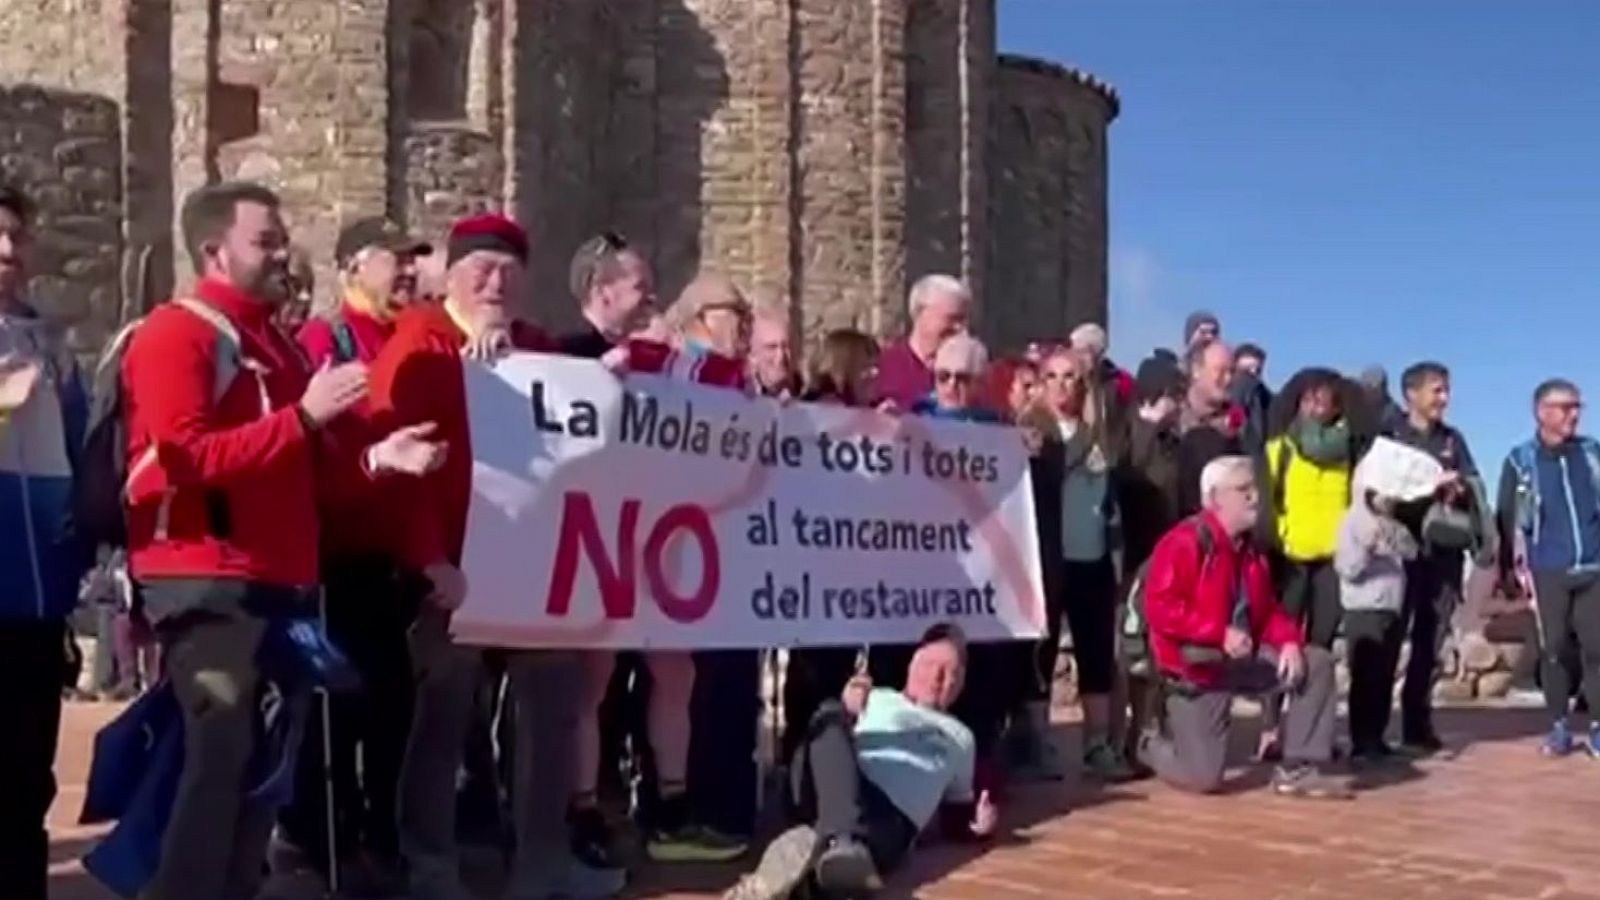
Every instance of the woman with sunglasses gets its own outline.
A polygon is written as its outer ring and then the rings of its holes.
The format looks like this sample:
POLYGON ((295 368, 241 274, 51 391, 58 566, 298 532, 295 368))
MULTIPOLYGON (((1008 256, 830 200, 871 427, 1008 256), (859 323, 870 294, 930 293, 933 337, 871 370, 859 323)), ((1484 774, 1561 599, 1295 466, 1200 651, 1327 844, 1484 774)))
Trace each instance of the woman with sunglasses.
POLYGON ((1050 350, 1040 366, 1044 400, 1022 423, 1035 432, 1039 448, 1031 466, 1046 596, 1048 632, 1039 649, 1027 688, 1033 692, 1025 707, 1027 720, 1038 730, 1046 729, 1063 614, 1070 630, 1085 737, 1084 766, 1089 774, 1107 781, 1125 780, 1134 774, 1112 740, 1112 701, 1117 679, 1115 648, 1116 575, 1112 559, 1111 523, 1114 507, 1110 480, 1117 448, 1089 396, 1090 358, 1081 352, 1062 346, 1050 350))

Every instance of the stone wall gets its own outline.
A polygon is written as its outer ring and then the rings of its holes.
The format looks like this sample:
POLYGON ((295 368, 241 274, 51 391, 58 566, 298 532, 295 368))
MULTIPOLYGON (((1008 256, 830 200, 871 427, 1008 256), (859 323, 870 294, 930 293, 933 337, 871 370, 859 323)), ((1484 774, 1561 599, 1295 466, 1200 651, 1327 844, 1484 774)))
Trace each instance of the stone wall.
MULTIPOLYGON (((905 42, 906 61, 907 275, 911 281, 934 272, 964 277, 973 286, 977 301, 974 313, 980 327, 987 301, 989 190, 990 115, 995 74, 996 9, 994 0, 909 0, 905 42)), ((905 309, 903 302, 889 331, 898 331, 904 323, 905 309)))
POLYGON ((496 208, 500 189, 498 162, 499 148, 491 136, 463 124, 437 123, 419 123, 413 127, 407 141, 408 198, 406 205, 408 227, 415 233, 441 243, 453 222, 461 217, 496 208))
POLYGON ((1050 63, 1014 56, 1001 56, 996 83, 991 167, 989 315, 981 331, 997 348, 1014 350, 1039 335, 1064 336, 1074 325, 1089 321, 1106 323, 1108 215, 1107 178, 1107 126, 1118 112, 1117 98, 1108 88, 1075 71, 1050 63))
POLYGON ((28 86, 0 87, 0 176, 25 188, 39 207, 30 295, 43 315, 67 330, 72 346, 86 354, 94 352, 115 328, 120 310, 119 274, 122 209, 121 174, 121 135, 117 103, 104 97, 28 86))

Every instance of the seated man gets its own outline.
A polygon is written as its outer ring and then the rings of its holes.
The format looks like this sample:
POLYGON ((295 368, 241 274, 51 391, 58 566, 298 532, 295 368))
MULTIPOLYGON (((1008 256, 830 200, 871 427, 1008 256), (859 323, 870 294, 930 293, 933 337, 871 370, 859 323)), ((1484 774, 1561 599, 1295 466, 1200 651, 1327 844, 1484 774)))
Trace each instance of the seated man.
POLYGON ((1251 461, 1246 457, 1224 456, 1207 463, 1201 477, 1202 512, 1174 526, 1158 543, 1150 560, 1144 595, 1153 658, 1166 682, 1160 732, 1145 735, 1141 758, 1166 782, 1181 789, 1203 793, 1215 791, 1223 782, 1233 697, 1240 694, 1289 697, 1283 734, 1283 761, 1272 780, 1275 793, 1300 797, 1349 797, 1348 788, 1321 773, 1331 757, 1336 719, 1336 693, 1333 661, 1327 649, 1306 645, 1301 628, 1276 599, 1267 560, 1248 540, 1257 519, 1259 499, 1251 461))
POLYGON ((879 873, 898 865, 937 812, 944 832, 950 837, 976 839, 993 833, 999 813, 986 790, 974 795, 974 739, 968 728, 946 712, 962 690, 966 659, 965 636, 953 625, 937 625, 925 634, 911 659, 904 690, 874 689, 865 674, 852 679, 841 700, 826 702, 811 720, 806 743, 797 751, 792 768, 794 800, 807 824, 795 826, 772 841, 755 872, 730 890, 724 900, 786 900, 809 875, 826 896, 851 897, 882 887, 879 873))

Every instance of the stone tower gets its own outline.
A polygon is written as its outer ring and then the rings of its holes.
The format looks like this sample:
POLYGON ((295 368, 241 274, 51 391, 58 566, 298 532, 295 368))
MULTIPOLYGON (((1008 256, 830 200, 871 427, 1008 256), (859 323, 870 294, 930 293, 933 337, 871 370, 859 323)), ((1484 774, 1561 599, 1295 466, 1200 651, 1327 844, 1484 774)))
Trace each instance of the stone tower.
POLYGON ((42 247, 35 295, 89 351, 146 296, 165 296, 188 270, 174 233, 175 207, 192 187, 220 177, 262 180, 284 196, 296 240, 318 254, 319 286, 331 285, 331 246, 343 222, 383 212, 435 235, 464 212, 502 208, 528 224, 536 240, 527 311, 558 327, 577 315, 564 283, 568 257, 582 240, 605 227, 648 249, 668 298, 702 265, 791 298, 794 325, 807 338, 844 325, 888 335, 902 326, 907 282, 934 270, 965 276, 977 289, 979 331, 1000 348, 1106 316, 1106 132, 1119 107, 1110 88, 1070 68, 995 53, 995 0, 215 0, 9 0, 0 11, 0 153, 0 176, 19 181, 43 201, 42 247))

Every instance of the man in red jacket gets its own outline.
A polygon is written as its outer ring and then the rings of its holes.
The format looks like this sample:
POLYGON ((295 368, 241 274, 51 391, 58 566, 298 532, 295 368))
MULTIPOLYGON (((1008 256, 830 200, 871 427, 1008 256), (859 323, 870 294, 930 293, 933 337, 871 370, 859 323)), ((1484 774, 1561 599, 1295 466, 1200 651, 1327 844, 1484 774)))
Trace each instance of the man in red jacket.
MULTIPOLYGON (((406 634, 419 600, 414 579, 403 579, 394 562, 376 484, 354 470, 330 474, 318 496, 323 528, 321 577, 329 636, 347 655, 362 677, 361 691, 331 699, 331 766, 320 752, 299 754, 294 800, 281 816, 282 833, 320 872, 327 872, 327 786, 331 783, 336 806, 336 845, 345 867, 341 884, 349 891, 379 893, 400 880, 395 801, 401 758, 410 718, 411 673, 406 634)), ((385 217, 360 218, 339 233, 335 250, 343 296, 337 313, 308 320, 296 336, 313 367, 354 361, 370 365, 391 335, 396 314, 417 299, 416 257, 432 248, 385 217)), ((323 747, 322 718, 317 714, 308 723, 305 747, 323 747)))
MULTIPOLYGON (((411 633, 417 700, 401 778, 400 841, 409 866, 412 900, 465 900, 471 896, 460 883, 455 827, 456 779, 473 713, 473 694, 483 660, 480 649, 455 644, 448 631, 450 615, 463 602, 467 586, 461 567, 472 486, 472 461, 463 355, 483 349, 554 350, 554 343, 536 328, 515 319, 509 305, 519 298, 529 247, 523 228, 499 215, 483 215, 459 221, 450 233, 447 248, 446 297, 440 305, 418 305, 401 314, 392 337, 373 365, 373 417, 379 425, 394 426, 433 422, 450 451, 442 467, 425 478, 398 486, 394 515, 406 524, 395 550, 404 567, 425 577, 432 589, 411 633)), ((593 868, 572 857, 564 815, 570 789, 578 698, 581 694, 582 670, 575 653, 552 651, 511 653, 507 667, 517 708, 513 808, 517 843, 507 896, 519 900, 557 896, 581 898, 611 896, 625 881, 620 870, 593 868)))
POLYGON ((1247 457, 1227 456, 1210 461, 1202 473, 1203 512, 1182 522, 1158 542, 1149 564, 1144 593, 1153 659, 1166 681, 1164 728, 1144 739, 1141 756, 1162 779, 1183 790, 1212 793, 1223 781, 1233 696, 1288 694, 1289 706, 1284 733, 1284 761, 1273 778, 1274 792, 1295 797, 1347 797, 1348 788, 1321 773, 1331 757, 1336 715, 1336 691, 1332 658, 1325 649, 1306 646, 1300 628, 1276 600, 1267 558, 1248 543, 1257 518, 1258 498, 1252 463, 1247 457))
MULTIPOLYGON (((244 800, 244 777, 255 743, 258 691, 262 686, 256 656, 269 618, 310 603, 318 575, 317 465, 342 456, 324 431, 366 396, 366 367, 355 364, 310 370, 294 343, 271 322, 274 310, 290 298, 289 243, 276 195, 257 184, 225 183, 203 187, 186 198, 181 217, 183 237, 199 278, 191 297, 162 305, 137 328, 123 359, 129 473, 126 487, 130 567, 163 645, 165 665, 184 718, 184 766, 158 869, 144 898, 252 897, 258 889, 273 810, 244 800)), ((392 467, 395 451, 420 430, 406 428, 367 451, 375 469, 392 467)))

